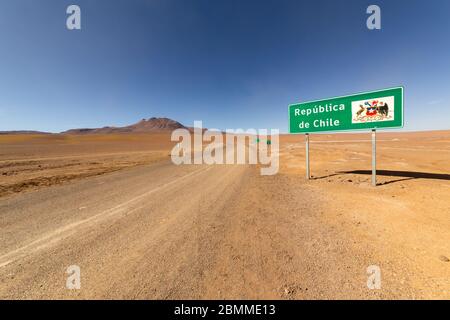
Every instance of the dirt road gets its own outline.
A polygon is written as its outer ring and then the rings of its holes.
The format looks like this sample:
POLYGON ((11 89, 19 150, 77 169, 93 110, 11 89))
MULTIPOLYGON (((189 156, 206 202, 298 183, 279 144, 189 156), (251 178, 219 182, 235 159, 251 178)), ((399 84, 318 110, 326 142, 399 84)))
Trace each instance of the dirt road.
MULTIPOLYGON (((325 295, 340 286, 335 280, 319 277, 337 266, 322 264, 321 258, 334 259, 337 252, 328 257, 314 257, 315 253, 305 250, 314 246, 311 242, 316 235, 306 230, 315 228, 314 224, 307 224, 319 209, 306 190, 289 189, 289 178, 261 177, 255 167, 233 165, 229 166, 175 166, 168 163, 130 169, 61 186, 51 187, 0 201, 1 221, 0 298, 243 298, 294 298, 325 295), (66 290, 66 268, 71 265, 78 265, 81 270, 81 290, 66 290), (287 196, 290 201, 278 201, 287 196)), ((364 267, 358 273, 341 277, 352 279, 352 288, 358 296, 371 293, 365 288, 364 267)), ((320 235, 332 231, 321 228, 320 235)))

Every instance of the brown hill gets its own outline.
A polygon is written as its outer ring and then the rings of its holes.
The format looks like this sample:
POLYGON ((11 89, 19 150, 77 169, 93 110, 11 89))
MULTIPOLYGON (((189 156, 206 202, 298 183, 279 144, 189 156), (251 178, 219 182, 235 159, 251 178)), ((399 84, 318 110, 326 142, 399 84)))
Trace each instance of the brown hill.
POLYGON ((159 118, 153 117, 149 119, 144 119, 134 124, 128 126, 122 127, 111 127, 109 126, 101 128, 89 128, 73 129, 62 132, 64 134, 97 134, 120 133, 143 133, 150 132, 171 131, 180 128, 184 128, 188 129, 180 123, 174 120, 167 118, 159 118))
POLYGON ((180 128, 186 128, 182 124, 178 122, 168 118, 157 118, 153 117, 153 118, 146 120, 144 119, 133 125, 126 127, 132 130, 132 132, 144 132, 153 131, 170 130, 174 130, 180 128))

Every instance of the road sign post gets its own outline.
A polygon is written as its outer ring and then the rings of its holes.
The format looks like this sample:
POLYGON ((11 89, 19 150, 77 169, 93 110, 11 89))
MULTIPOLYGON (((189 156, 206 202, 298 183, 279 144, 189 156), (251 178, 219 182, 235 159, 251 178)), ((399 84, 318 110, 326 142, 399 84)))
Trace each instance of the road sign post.
POLYGON ((373 129, 372 132, 372 186, 376 187, 376 129, 373 129))
POLYGON ((289 133, 296 134, 305 134, 306 152, 306 178, 310 179, 309 146, 309 135, 314 132, 341 131, 372 130, 372 184, 376 186, 376 129, 391 128, 403 128, 403 87, 397 87, 381 90, 368 92, 345 96, 293 104, 289 105, 288 109, 289 117, 289 133))
POLYGON ((306 179, 308 180, 310 179, 310 175, 309 154, 309 135, 307 132, 305 135, 305 145, 306 151, 305 149, 306 159, 306 179))

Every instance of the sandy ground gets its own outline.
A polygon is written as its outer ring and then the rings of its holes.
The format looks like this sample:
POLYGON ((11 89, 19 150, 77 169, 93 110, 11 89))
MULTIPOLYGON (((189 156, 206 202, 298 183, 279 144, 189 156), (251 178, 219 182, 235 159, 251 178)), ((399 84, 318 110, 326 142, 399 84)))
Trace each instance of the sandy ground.
MULTIPOLYGON (((415 133, 382 133, 377 135, 377 150, 378 184, 376 188, 371 187, 371 148, 370 133, 351 135, 346 134, 315 136, 311 137, 311 167, 313 178, 308 185, 318 191, 325 194, 325 209, 320 214, 320 218, 328 225, 343 233, 347 239, 352 239, 353 245, 351 250, 358 250, 370 254, 372 263, 382 269, 384 286, 397 290, 394 296, 400 298, 450 298, 450 292, 450 136, 450 132, 444 131, 415 133)), ((291 176, 298 174, 301 180, 305 170, 304 136, 290 136, 283 139, 282 160, 281 172, 291 176)))
POLYGON ((107 135, 0 135, 0 197, 20 192, 36 189, 40 187, 61 184, 73 180, 102 174, 134 166, 161 161, 169 158, 169 151, 172 145, 169 134, 109 134, 107 135))
POLYGON ((209 166, 205 165, 173 166, 168 156, 172 144, 166 135, 44 136, 0 136, 0 298, 100 298, 189 299, 193 298, 302 299, 421 299, 450 298, 450 131, 418 133, 378 133, 378 149, 379 187, 370 187, 370 133, 311 136, 311 165, 313 180, 304 179, 304 136, 281 136, 280 173, 274 176, 260 176, 257 166, 241 165, 209 166), (81 269, 81 290, 66 290, 66 268, 77 264, 81 269), (367 286, 367 266, 380 266, 382 279, 380 290, 370 290, 367 286))

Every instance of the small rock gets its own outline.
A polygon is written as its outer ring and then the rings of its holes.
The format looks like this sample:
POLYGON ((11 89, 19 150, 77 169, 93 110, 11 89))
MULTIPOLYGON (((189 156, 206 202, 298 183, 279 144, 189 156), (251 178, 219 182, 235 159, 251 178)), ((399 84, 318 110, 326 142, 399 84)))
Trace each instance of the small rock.
POLYGON ((446 262, 450 262, 450 259, 447 257, 443 255, 442 254, 439 258, 441 261, 446 262))
POLYGON ((353 182, 353 180, 351 179, 346 180, 349 182, 353 182))

